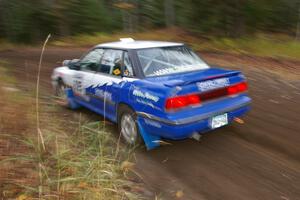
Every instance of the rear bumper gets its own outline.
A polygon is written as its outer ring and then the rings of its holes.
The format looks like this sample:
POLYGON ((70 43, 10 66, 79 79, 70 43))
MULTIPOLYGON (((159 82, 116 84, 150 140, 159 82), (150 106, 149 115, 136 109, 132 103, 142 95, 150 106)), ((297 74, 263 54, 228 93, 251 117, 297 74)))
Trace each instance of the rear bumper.
POLYGON ((250 110, 251 99, 247 97, 244 101, 237 104, 232 105, 213 111, 191 117, 174 120, 159 118, 155 116, 140 112, 137 113, 140 119, 140 122, 146 132, 152 135, 155 135, 163 138, 170 139, 183 139, 189 137, 196 132, 201 133, 206 132, 212 130, 211 125, 211 117, 221 114, 226 113, 228 114, 228 123, 233 122, 234 118, 242 116, 250 110))

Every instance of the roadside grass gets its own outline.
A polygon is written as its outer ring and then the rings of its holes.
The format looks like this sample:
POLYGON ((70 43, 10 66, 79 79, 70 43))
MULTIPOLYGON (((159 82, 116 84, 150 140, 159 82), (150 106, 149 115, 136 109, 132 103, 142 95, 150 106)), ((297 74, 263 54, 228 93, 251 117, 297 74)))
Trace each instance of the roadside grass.
POLYGON ((112 127, 107 123, 98 121, 96 122, 77 112, 71 112, 66 109, 59 106, 54 102, 53 98, 42 94, 40 101, 40 126, 43 133, 45 144, 45 151, 38 142, 37 133, 36 133, 34 96, 17 90, 13 91, 5 89, 4 80, 10 82, 10 87, 14 88, 14 80, 6 75, 6 70, 0 67, 0 88, 2 96, 0 102, 1 111, 0 116, 0 150, 1 154, 0 169, 0 183, 1 199, 15 198, 19 200, 32 199, 101 199, 106 200, 133 199, 143 199, 143 185, 139 176, 134 170, 134 156, 133 149, 120 144, 118 138, 114 137, 112 127), (17 144, 10 147, 9 154, 6 148, 6 144, 17 144))
MULTIPOLYGON (((215 52, 235 54, 239 55, 239 54, 263 57, 280 58, 298 60, 300 59, 300 41, 295 40, 293 37, 286 35, 270 33, 269 34, 263 33, 259 33, 255 35, 248 36, 244 36, 240 38, 216 37, 204 34, 196 34, 174 27, 174 28, 151 30, 143 32, 130 33, 118 32, 110 34, 106 33, 97 33, 90 35, 83 34, 57 39, 51 42, 49 46, 58 47, 70 47, 74 48, 79 47, 90 47, 100 43, 115 41, 117 41, 121 38, 131 37, 132 38, 142 40, 153 40, 166 41, 183 42, 192 47, 195 51, 210 52, 215 52)), ((29 45, 21 44, 13 44, 4 40, 0 40, 0 50, 14 49, 19 48, 26 48, 30 47, 29 45)), ((35 47, 35 45, 31 46, 35 47)))
POLYGON ((70 124, 75 127, 74 131, 70 134, 63 128, 57 126, 60 122, 53 120, 53 117, 48 118, 43 115, 44 123, 47 121, 47 129, 42 128, 45 139, 46 152, 37 147, 35 138, 27 138, 24 142, 34 150, 34 154, 18 156, 18 159, 27 159, 34 163, 40 163, 42 170, 42 178, 38 187, 30 188, 26 195, 35 196, 42 190, 42 197, 45 198, 51 197, 69 199, 139 199, 139 196, 129 190, 136 185, 126 178, 127 173, 133 170, 133 163, 129 161, 131 158, 131 153, 128 149, 124 148, 117 149, 117 141, 112 137, 112 133, 104 129, 104 123, 100 122, 88 122, 81 119, 77 122, 67 120, 62 123, 66 126, 70 124))
POLYGON ((26 118, 27 120, 27 109, 31 108, 28 105, 27 97, 20 95, 20 91, 15 87, 16 80, 11 76, 3 75, 8 73, 8 70, 2 67, 1 65, 6 65, 8 64, 0 60, 0 94, 1 94, 0 101, 0 131, 1 135, 7 128, 13 131, 13 133, 17 132, 20 124, 23 128, 27 127, 26 118))
POLYGON ((9 73, 7 69, 2 66, 7 66, 10 64, 4 61, 0 60, 0 78, 1 76, 0 82, 3 88, 5 82, 5 85, 13 85, 17 82, 16 81, 12 76, 8 76, 8 72, 9 73))
POLYGON ((0 39, 0 50, 4 50, 13 48, 17 45, 12 44, 12 43, 7 41, 7 40, 0 39))
POLYGON ((32 102, 15 87, 16 81, 12 76, 8 76, 8 71, 5 67, 8 63, 1 61, 0 66, 0 139, 0 199, 5 199, 16 196, 16 195, 23 190, 18 185, 23 183, 25 176, 28 184, 32 184, 34 178, 29 170, 23 171, 23 170, 29 163, 23 160, 19 160, 17 164, 15 161, 5 162, 6 159, 9 159, 22 152, 25 153, 29 150, 21 141, 31 126, 31 122, 28 115, 31 111, 32 106, 32 102))
POLYGON ((271 57, 291 59, 300 59, 300 41, 296 41, 292 38, 286 36, 278 35, 273 35, 259 34, 254 37, 245 37, 236 39, 224 38, 214 38, 209 41, 203 44, 207 44, 197 48, 201 51, 205 51, 205 49, 220 51, 237 54, 246 54, 258 56, 263 57, 271 57))
MULTIPOLYGON (((74 48, 79 47, 90 47, 100 43, 115 41, 117 41, 121 38, 131 37, 132 38, 142 40, 153 40, 166 41, 183 42, 192 47, 195 51, 228 53, 233 54, 244 54, 254 56, 265 57, 280 58, 298 60, 300 59, 300 41, 295 40, 295 38, 286 35, 278 34, 272 34, 260 33, 250 36, 244 36, 240 38, 230 38, 209 36, 205 34, 195 34, 175 27, 166 29, 151 30, 143 32, 129 33, 118 32, 110 34, 106 33, 97 33, 90 35, 83 34, 57 39, 51 42, 49 46, 60 47, 70 47, 74 48)), ((30 46, 22 44, 14 44, 0 39, 0 50, 12 49, 21 47, 25 48, 30 46)))
POLYGON ((51 43, 53 46, 68 47, 92 46, 99 43, 115 41, 119 40, 119 38, 130 37, 142 40, 154 40, 167 41, 184 42, 191 46, 195 51, 207 51, 228 53, 237 54, 244 54, 263 57, 274 57, 300 60, 300 42, 289 36, 285 35, 260 33, 252 36, 247 36, 240 38, 218 38, 210 36, 191 33, 178 28, 168 28, 170 29, 151 30, 146 32, 130 33, 112 33, 114 34, 97 33, 93 35, 80 35, 59 39, 51 43))
POLYGON ((24 48, 32 46, 32 45, 21 43, 23 44, 18 43, 18 44, 10 42, 4 39, 1 39, 0 37, 0 51, 5 50, 15 49, 20 48, 24 48))

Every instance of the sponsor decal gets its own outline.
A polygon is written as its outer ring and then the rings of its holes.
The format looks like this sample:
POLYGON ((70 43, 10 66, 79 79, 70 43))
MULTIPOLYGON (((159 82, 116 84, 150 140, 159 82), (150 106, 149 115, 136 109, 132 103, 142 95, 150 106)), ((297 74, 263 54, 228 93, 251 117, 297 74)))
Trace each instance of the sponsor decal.
POLYGON ((114 71, 113 69, 113 74, 117 76, 119 76, 121 73, 120 69, 115 69, 114 71))
POLYGON ((140 79, 135 78, 125 77, 124 77, 122 78, 123 82, 133 82, 140 79))
POLYGON ((133 95, 137 97, 138 97, 149 100, 156 102, 158 102, 159 98, 159 97, 156 96, 151 94, 148 92, 143 92, 137 89, 134 89, 133 91, 133 95))
POLYGON ((95 96, 99 97, 100 98, 104 99, 108 101, 112 101, 112 93, 105 91, 102 89, 100 89, 96 88, 95 91, 95 96))
POLYGON ((148 101, 141 99, 137 99, 136 101, 141 104, 143 104, 153 108, 153 109, 162 110, 160 108, 156 106, 152 103, 148 101))
POLYGON ((147 119, 144 119, 144 122, 148 125, 150 125, 157 128, 161 128, 162 127, 160 123, 147 119))
POLYGON ((215 89, 225 87, 230 85, 229 79, 227 78, 219 78, 221 79, 207 80, 209 81, 199 82, 198 81, 197 86, 200 91, 204 92, 206 91, 215 89))
POLYGON ((183 67, 181 66, 175 66, 162 69, 158 70, 153 73, 155 75, 162 75, 175 73, 186 72, 196 70, 203 69, 207 68, 207 65, 205 64, 200 64, 198 65, 188 65, 183 67))
POLYGON ((85 91, 83 87, 82 81, 82 77, 74 77, 73 84, 73 88, 74 92, 81 95, 85 95, 85 91))

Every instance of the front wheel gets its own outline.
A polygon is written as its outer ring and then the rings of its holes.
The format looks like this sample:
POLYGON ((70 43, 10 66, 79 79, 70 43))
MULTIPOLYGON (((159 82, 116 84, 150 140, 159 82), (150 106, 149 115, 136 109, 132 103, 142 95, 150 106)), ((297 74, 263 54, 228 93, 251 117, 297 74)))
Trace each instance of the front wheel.
POLYGON ((56 102, 61 105, 66 106, 68 105, 68 101, 66 93, 66 91, 65 91, 67 87, 65 83, 61 80, 59 80, 58 79, 57 84, 55 88, 55 96, 57 97, 58 101, 56 102))
POLYGON ((121 106, 118 113, 118 127, 119 133, 120 133, 127 144, 134 146, 140 145, 142 143, 142 139, 140 134, 139 131, 136 120, 136 115, 134 111, 126 106, 121 106))

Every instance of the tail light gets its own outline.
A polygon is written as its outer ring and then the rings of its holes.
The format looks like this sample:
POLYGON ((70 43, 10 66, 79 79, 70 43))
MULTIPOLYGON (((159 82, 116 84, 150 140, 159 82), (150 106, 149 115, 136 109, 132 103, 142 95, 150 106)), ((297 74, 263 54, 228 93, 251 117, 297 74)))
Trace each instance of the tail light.
POLYGON ((234 95, 239 93, 244 92, 248 89, 247 83, 246 82, 242 82, 228 87, 218 89, 203 93, 199 94, 195 94, 187 95, 172 97, 168 98, 165 105, 166 110, 174 110, 186 107, 195 105, 199 105, 204 101, 210 100, 229 95, 234 95))
POLYGON ((232 95, 240 93, 246 91, 248 88, 248 86, 246 82, 243 82, 236 84, 228 87, 227 89, 227 93, 228 95, 232 95))
POLYGON ((201 103, 199 95, 187 95, 183 96, 180 96, 168 98, 166 102, 166 106, 165 106, 167 110, 177 109, 193 105, 196 105, 201 103))

